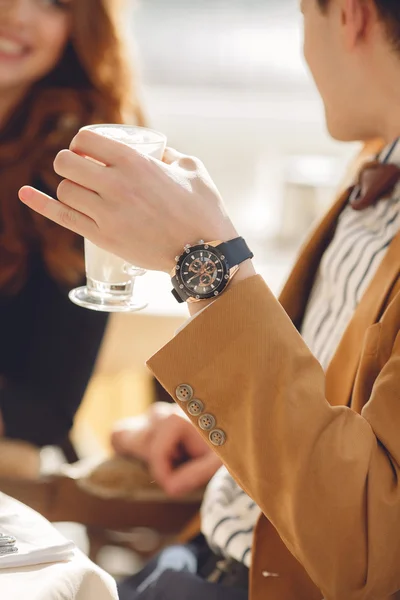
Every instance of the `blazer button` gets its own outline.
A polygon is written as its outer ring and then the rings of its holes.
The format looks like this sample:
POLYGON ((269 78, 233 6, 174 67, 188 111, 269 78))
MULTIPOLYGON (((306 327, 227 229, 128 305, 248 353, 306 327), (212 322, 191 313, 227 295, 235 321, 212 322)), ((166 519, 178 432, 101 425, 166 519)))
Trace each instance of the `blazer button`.
POLYGON ((209 434, 209 438, 211 442, 214 446, 221 446, 225 444, 226 440, 226 433, 219 429, 215 429, 209 434))
POLYGON ((191 386, 187 384, 180 384, 176 389, 176 393, 175 391, 176 397, 177 399, 182 402, 187 402, 191 400, 192 400, 194 394, 191 386))
POLYGON ((204 404, 199 400, 195 399, 190 402, 188 406, 188 413, 192 416, 197 416, 201 415, 204 411, 204 404))
POLYGON ((215 426, 216 424, 216 420, 214 416, 208 413, 201 416, 198 421, 199 427, 204 431, 208 431, 212 430, 215 426))

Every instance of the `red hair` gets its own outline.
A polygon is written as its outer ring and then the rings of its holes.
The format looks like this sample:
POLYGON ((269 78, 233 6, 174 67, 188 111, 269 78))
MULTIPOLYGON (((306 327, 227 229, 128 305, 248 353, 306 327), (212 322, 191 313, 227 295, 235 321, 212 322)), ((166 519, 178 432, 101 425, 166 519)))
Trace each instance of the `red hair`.
POLYGON ((7 125, 0 134, 0 293, 15 293, 25 284, 32 255, 40 255, 49 274, 59 283, 66 286, 76 285, 83 276, 84 270, 81 238, 27 209, 18 199, 18 189, 24 184, 36 185, 54 196, 59 180, 53 170, 53 162, 57 152, 68 145, 81 126, 104 122, 132 122, 143 126, 144 118, 138 97, 133 88, 127 52, 121 37, 118 19, 121 14, 118 0, 76 0, 71 7, 73 24, 71 38, 57 67, 34 86, 20 105, 16 108, 7 125))

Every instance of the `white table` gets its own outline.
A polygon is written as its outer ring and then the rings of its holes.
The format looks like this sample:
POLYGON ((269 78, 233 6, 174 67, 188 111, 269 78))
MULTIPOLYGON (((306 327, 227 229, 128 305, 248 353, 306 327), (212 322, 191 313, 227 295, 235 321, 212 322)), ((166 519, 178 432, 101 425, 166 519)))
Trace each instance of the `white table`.
POLYGON ((94 564, 78 550, 75 558, 68 562, 30 567, 22 567, 14 569, 0 570, 0 598, 7 600, 117 600, 118 596, 114 580, 94 564))
MULTIPOLYGON (((70 560, 29 566, 1 568, 1 556, 0 560, 0 598, 6 600, 117 600, 118 596, 115 583, 112 577, 95 565, 80 551, 75 549, 70 560)), ((21 528, 21 523, 29 523, 29 533, 31 538, 40 540, 47 539, 53 528, 44 518, 31 509, 7 496, 0 494, 0 531, 2 527, 2 518, 7 514, 7 533, 13 533, 13 524, 15 523, 15 535, 18 543, 18 532, 21 528)))

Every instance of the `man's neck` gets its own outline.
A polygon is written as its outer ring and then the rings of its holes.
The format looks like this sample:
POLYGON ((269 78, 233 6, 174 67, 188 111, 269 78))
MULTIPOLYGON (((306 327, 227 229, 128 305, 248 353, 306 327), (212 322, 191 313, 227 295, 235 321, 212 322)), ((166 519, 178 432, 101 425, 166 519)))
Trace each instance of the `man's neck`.
POLYGON ((372 78, 374 82, 369 95, 373 108, 373 112, 370 116, 377 130, 376 134, 389 145, 400 136, 400 56, 391 53, 389 57, 384 53, 378 54, 374 61, 375 68, 372 78))
POLYGON ((381 136, 386 144, 390 144, 400 137, 400 98, 398 106, 387 107, 387 113, 383 116, 382 121, 382 132, 381 136))

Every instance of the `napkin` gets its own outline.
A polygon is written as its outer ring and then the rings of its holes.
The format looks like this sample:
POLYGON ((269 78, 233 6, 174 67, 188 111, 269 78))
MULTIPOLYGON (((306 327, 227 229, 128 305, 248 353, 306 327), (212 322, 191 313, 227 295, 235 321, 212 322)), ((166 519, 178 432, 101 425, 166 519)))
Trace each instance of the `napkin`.
POLYGON ((75 544, 65 538, 43 517, 25 505, 0 492, 0 534, 15 536, 18 553, 0 556, 0 569, 4 569, 37 565, 71 560, 74 556, 76 549, 75 544))

